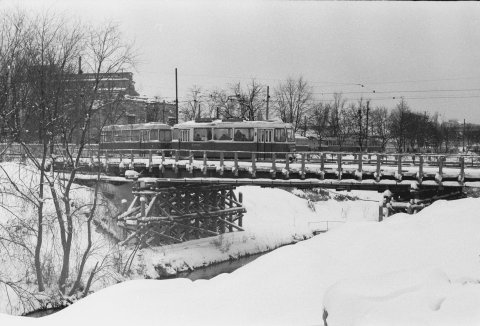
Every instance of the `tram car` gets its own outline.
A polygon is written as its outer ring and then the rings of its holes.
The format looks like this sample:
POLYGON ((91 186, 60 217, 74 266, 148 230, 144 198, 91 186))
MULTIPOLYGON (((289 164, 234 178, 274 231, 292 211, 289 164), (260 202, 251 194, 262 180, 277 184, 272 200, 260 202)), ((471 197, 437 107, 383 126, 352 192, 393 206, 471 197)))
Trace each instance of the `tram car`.
POLYGON ((150 123, 146 123, 122 125, 110 125, 103 128, 101 135, 100 150, 155 150, 159 151, 164 150, 170 150, 171 146, 172 136, 171 126, 161 123, 152 122, 150 123))
POLYGON ((273 121, 250 121, 227 119, 220 120, 204 119, 198 119, 196 120, 173 125, 173 132, 172 149, 178 149, 183 153, 193 151, 193 155, 197 157, 202 156, 204 151, 215 151, 207 153, 209 158, 219 158, 221 152, 224 152, 224 158, 233 158, 234 154, 231 152, 238 152, 238 158, 243 159, 251 158, 251 152, 258 152, 257 157, 259 159, 271 157, 271 152, 280 153, 291 152, 295 152, 295 136, 291 124, 273 121))

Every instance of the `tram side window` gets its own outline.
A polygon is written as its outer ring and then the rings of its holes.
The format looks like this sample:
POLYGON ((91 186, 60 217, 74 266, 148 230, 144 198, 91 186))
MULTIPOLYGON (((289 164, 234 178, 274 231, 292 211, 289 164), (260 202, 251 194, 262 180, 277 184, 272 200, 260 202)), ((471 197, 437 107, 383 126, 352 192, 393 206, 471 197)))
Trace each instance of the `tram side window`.
POLYGON ((102 142, 106 143, 107 142, 112 142, 112 131, 103 131, 102 134, 102 142))
POLYGON ((292 129, 287 129, 287 141, 292 142, 296 141, 295 140, 294 134, 292 129))
POLYGON ((150 132, 150 141, 155 141, 159 140, 159 130, 155 129, 151 129, 150 132))
POLYGON ((282 128, 276 128, 275 130, 274 137, 274 141, 277 142, 285 142, 287 137, 286 136, 286 130, 282 128))
POLYGON ((131 139, 130 135, 131 131, 129 130, 123 130, 121 131, 121 135, 120 137, 121 141, 131 141, 131 139))
POLYGON ((171 131, 169 130, 159 130, 159 140, 162 141, 171 141, 171 131))
POLYGON ((254 129, 252 128, 237 128, 235 129, 234 140, 237 141, 253 141, 254 137, 254 129))
POLYGON ((140 130, 132 130, 131 133, 131 141, 140 141, 140 130))
POLYGON ((214 140, 221 140, 219 141, 226 140, 232 140, 232 129, 230 128, 215 128, 214 131, 214 140))
POLYGON ((105 141, 108 142, 112 142, 114 141, 113 136, 114 132, 112 131, 106 131, 106 136, 105 141))
POLYGON ((207 141, 212 139, 212 130, 209 128, 194 128, 194 141, 207 141))
POLYGON ((170 141, 172 140, 172 131, 170 130, 164 130, 164 137, 165 141, 169 142, 170 141))

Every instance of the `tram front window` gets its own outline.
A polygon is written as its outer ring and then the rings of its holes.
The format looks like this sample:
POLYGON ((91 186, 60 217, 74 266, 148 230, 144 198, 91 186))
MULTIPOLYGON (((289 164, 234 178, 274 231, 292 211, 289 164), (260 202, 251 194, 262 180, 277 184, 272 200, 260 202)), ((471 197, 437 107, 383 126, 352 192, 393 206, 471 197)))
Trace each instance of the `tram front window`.
POLYGON ((287 129, 287 141, 292 142, 294 142, 295 141, 294 134, 292 129, 287 129))
POLYGON ((277 142, 285 142, 287 137, 286 138, 286 133, 285 129, 281 128, 276 128, 275 130, 274 137, 274 141, 277 142))

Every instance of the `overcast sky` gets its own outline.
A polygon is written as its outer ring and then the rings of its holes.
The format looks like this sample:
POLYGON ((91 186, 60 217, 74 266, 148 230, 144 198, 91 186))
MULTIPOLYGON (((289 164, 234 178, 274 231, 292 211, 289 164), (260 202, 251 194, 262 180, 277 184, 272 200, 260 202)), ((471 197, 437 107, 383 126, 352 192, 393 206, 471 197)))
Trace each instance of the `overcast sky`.
MULTIPOLYGON (((438 112, 446 118, 480 123, 480 2, 458 3, 371 2, 233 1, 57 1, 44 1, 20 1, 24 7, 47 8, 81 17, 86 21, 100 22, 108 20, 119 22, 127 38, 134 39, 142 55, 134 76, 139 93, 151 96, 158 95, 171 102, 175 97, 174 69, 178 68, 180 102, 184 99, 189 89, 195 84, 206 91, 215 88, 222 88, 239 81, 246 83, 253 77, 272 88, 289 76, 303 76, 314 88, 315 97, 322 100, 330 100, 333 92, 343 92, 348 99, 369 98, 373 106, 382 105, 393 108, 402 95, 414 111, 438 112)), ((15 1, 0 0, 0 5, 9 6, 15 1)))

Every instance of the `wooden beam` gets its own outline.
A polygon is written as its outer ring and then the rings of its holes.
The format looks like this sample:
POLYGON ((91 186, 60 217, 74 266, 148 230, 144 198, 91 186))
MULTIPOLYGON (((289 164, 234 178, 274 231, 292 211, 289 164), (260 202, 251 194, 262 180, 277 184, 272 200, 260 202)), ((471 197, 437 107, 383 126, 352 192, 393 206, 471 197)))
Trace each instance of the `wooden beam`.
MULTIPOLYGON (((237 225, 226 220, 221 218, 218 216, 215 218, 226 224, 231 228, 235 228, 239 230, 240 231, 244 231, 244 229, 237 225)), ((231 233, 231 230, 230 231, 231 233)))

